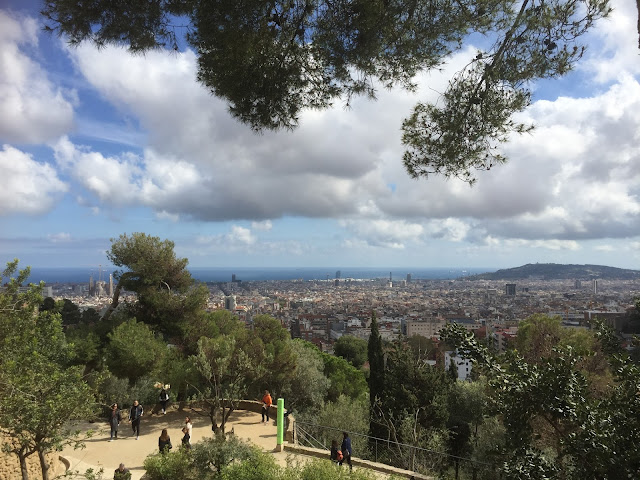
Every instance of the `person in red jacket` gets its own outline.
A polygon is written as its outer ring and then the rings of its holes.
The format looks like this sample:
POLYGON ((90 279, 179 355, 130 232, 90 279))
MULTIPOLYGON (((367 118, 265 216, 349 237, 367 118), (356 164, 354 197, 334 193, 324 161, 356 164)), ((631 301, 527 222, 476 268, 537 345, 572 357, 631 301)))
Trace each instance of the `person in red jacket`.
POLYGON ((272 399, 270 395, 268 390, 265 390, 262 400, 263 405, 262 406, 262 422, 268 422, 269 420, 269 410, 272 404, 272 399), (266 416, 266 421, 265 419, 266 416))

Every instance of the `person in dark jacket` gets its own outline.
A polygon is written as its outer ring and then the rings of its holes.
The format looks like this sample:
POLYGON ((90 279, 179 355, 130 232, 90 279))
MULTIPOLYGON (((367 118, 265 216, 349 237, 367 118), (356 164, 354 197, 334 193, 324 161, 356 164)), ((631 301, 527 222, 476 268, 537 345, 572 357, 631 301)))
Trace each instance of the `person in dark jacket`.
POLYGON ((159 395, 159 400, 163 414, 166 414, 166 410, 167 404, 169 400, 169 396, 168 393, 165 388, 162 388, 162 389, 159 395))
POLYGON ((131 422, 133 432, 136 436, 136 441, 139 437, 140 431, 140 424, 141 418, 143 414, 143 408, 136 399, 130 410, 129 415, 129 419, 131 422))
POLYGON ((162 430, 162 431, 158 441, 159 451, 162 453, 168 453, 172 448, 170 437, 166 428, 162 430))
POLYGON ((341 466, 345 461, 349 466, 352 470, 352 465, 351 461, 352 451, 351 440, 347 432, 343 432, 343 440, 341 446, 341 450, 343 457, 343 461, 338 462, 341 466))
POLYGON ((119 467, 115 470, 114 475, 114 480, 131 480, 132 476, 128 468, 126 468, 124 464, 120 463, 119 467))
POLYGON ((111 409, 108 420, 110 425, 110 441, 117 439, 119 424, 122 419, 121 417, 121 413, 116 402, 111 407, 111 409))
POLYGON ((189 429, 186 426, 182 428, 182 433, 184 434, 182 440, 182 447, 186 449, 190 449, 191 448, 190 439, 190 433, 189 429))

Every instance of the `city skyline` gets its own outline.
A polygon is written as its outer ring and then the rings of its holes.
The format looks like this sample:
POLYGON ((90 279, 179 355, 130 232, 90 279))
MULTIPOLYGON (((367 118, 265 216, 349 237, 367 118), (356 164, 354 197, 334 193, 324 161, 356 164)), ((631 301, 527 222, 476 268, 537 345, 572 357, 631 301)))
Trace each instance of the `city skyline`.
POLYGON ((134 57, 121 48, 68 47, 63 40, 42 31, 38 0, 9 0, 0 11, 1 72, 0 97, 3 113, 0 130, 0 262, 19 257, 22 266, 95 268, 105 264, 109 241, 123 233, 142 232, 175 242, 177 255, 188 258, 191 267, 311 267, 328 265, 356 267, 433 268, 509 268, 530 263, 591 264, 640 269, 640 86, 635 7, 631 2, 613 1, 614 13, 587 35, 588 51, 576 71, 561 79, 536 83, 532 106, 519 117, 538 126, 532 134, 516 137, 503 147, 510 163, 479 174, 476 186, 437 177, 413 181, 403 169, 400 125, 415 103, 442 92, 448 78, 477 52, 471 45, 451 56, 442 74, 435 72, 417 77, 418 93, 380 89, 377 102, 357 97, 348 110, 341 103, 324 112, 304 112, 296 132, 269 132, 258 135, 229 116, 226 105, 196 82, 196 56, 187 48, 175 53, 154 51, 134 57))

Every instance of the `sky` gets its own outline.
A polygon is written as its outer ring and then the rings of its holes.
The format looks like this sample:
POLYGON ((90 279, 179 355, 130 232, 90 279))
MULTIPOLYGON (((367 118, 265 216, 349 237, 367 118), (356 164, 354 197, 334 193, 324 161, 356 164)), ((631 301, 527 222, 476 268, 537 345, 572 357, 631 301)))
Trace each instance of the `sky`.
POLYGON ((358 97, 348 109, 340 102, 327 111, 304 111, 298 130, 257 134, 228 115, 227 106, 196 81, 196 56, 190 49, 174 52, 153 51, 136 57, 117 47, 96 48, 88 44, 70 48, 63 39, 43 32, 38 0, 2 0, 0 10, 0 263, 19 257, 22 266, 93 267, 105 264, 111 238, 139 231, 175 242, 175 252, 196 267, 469 267, 508 268, 530 263, 599 264, 640 270, 640 68, 635 1, 613 0, 613 14, 586 36, 587 53, 574 72, 561 79, 534 84, 533 104, 518 118, 537 125, 533 133, 514 137, 501 148, 510 162, 480 174, 473 188, 462 181, 437 177, 412 180, 402 166, 401 123, 417 102, 436 98, 449 78, 477 52, 472 43, 450 57, 443 71, 418 76, 418 92, 380 89, 377 102, 358 97))

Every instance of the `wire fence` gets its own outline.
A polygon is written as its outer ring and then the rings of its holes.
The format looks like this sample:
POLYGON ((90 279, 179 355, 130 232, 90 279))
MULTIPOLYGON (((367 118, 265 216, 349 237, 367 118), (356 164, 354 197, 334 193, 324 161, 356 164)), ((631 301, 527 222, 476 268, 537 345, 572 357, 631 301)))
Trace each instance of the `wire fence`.
MULTIPOLYGON (((374 437, 356 432, 347 432, 351 438, 354 457, 381 463, 417 473, 445 478, 468 479, 478 480, 487 479, 497 479, 501 477, 496 465, 465 457, 457 456, 417 446, 374 437)), ((341 443, 343 429, 304 422, 296 420, 293 426, 294 442, 299 445, 326 450, 328 456, 332 439, 341 443)))

